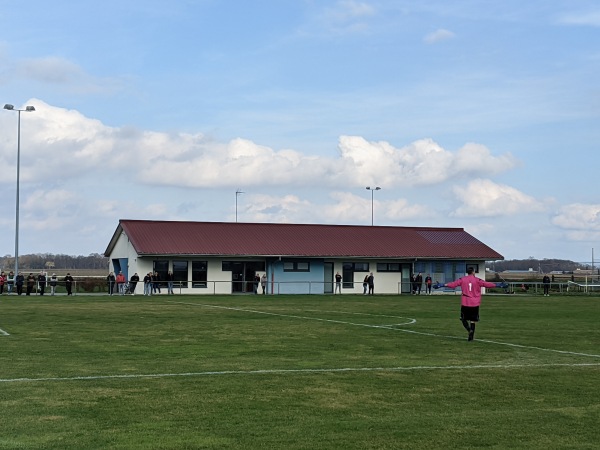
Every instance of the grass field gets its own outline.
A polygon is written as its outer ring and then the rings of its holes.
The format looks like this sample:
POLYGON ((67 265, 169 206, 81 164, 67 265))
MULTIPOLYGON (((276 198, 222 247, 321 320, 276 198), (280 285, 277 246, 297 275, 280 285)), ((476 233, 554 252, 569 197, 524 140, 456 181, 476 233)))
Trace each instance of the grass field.
POLYGON ((493 449, 596 449, 600 441, 600 299, 589 297, 485 296, 474 342, 469 342, 458 318, 459 296, 193 296, 117 297, 80 295, 75 297, 3 297, 0 301, 0 449, 402 449, 488 448, 493 449))

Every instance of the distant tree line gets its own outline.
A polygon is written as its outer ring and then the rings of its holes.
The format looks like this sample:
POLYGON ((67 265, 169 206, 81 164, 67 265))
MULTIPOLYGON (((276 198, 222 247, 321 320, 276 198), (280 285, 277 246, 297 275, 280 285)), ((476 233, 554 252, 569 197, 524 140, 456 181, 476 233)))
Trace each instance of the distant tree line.
MULTIPOLYGON (((508 270, 512 270, 527 271, 532 268, 534 272, 548 273, 554 271, 571 272, 578 269, 583 270, 587 270, 592 268, 591 263, 583 263, 559 259, 542 259, 528 258, 530 259, 513 260, 509 260, 490 262, 486 263, 486 267, 493 271, 500 272, 508 270)), ((597 268, 599 264, 594 264, 594 268, 597 268)))
MULTIPOLYGON (((45 269, 49 270, 58 269, 104 269, 108 267, 109 259, 100 254, 94 253, 87 256, 77 256, 69 255, 44 253, 46 254, 32 254, 19 256, 19 270, 40 270, 45 269)), ((6 271, 14 267, 14 256, 7 255, 0 258, 0 268, 6 271)))

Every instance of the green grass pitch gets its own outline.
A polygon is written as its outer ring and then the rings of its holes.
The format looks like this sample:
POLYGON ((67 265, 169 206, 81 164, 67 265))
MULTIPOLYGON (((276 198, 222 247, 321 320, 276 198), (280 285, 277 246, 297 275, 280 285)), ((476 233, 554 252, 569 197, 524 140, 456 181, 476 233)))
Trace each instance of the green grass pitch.
POLYGON ((475 341, 469 342, 459 320, 459 295, 412 296, 128 296, 82 296, 4 297, 0 300, 0 449, 440 449, 467 448, 510 449, 597 449, 600 438, 600 299, 591 296, 484 296, 475 341))

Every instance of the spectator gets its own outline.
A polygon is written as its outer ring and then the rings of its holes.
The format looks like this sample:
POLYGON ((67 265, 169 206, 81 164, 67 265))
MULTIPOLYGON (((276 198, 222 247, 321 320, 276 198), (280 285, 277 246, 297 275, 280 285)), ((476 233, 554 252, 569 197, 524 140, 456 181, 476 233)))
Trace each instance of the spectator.
POLYGON ((23 289, 23 287, 25 283, 25 278, 24 276, 20 271, 17 276, 15 278, 15 284, 17 292, 17 295, 22 295, 23 289))
POLYGON ((50 279, 50 281, 51 295, 54 296, 55 294, 56 289, 58 280, 56 275, 57 274, 53 273, 50 279))
POLYGON ((107 278, 108 293, 112 296, 113 294, 115 283, 115 276, 113 272, 110 272, 107 278))
POLYGON ((367 274, 364 279, 363 282, 363 295, 367 295, 368 289, 368 283, 369 275, 367 274))
POLYGON ((156 271, 151 275, 152 281, 152 285, 153 293, 161 293, 160 281, 160 277, 158 272, 156 271))
POLYGON ((37 278, 38 282, 38 286, 40 295, 43 296, 45 291, 46 283, 46 276, 44 272, 40 272, 40 273, 37 278))
POLYGON ((167 274, 167 281, 168 295, 174 295, 173 286, 174 288, 174 275, 172 271, 169 271, 167 274))
POLYGON ((10 271, 7 277, 7 293, 10 294, 12 293, 14 285, 15 278, 14 273, 13 271, 10 271))
POLYGON ((372 272, 371 272, 368 277, 368 291, 369 295, 374 295, 374 277, 372 272))
POLYGON ((116 277, 116 282, 118 289, 119 295, 124 295, 125 293, 125 287, 126 279, 122 272, 120 271, 116 277))
POLYGON ((4 272, 2 272, 4 271, 0 272, 0 295, 2 295, 4 290, 4 286, 6 282, 6 276, 4 272))
POLYGON ((260 282, 260 277, 258 273, 255 273, 252 285, 254 294, 258 294, 258 289, 260 282))
POLYGON ((428 274, 425 279, 426 296, 427 295, 431 295, 432 289, 432 277, 428 274))
POLYGON ((415 279, 415 282, 416 288, 415 288, 417 296, 418 295, 420 295, 422 288, 423 278, 421 273, 419 272, 415 279))
POLYGON ((32 273, 30 273, 27 278, 26 282, 27 284, 26 291, 26 295, 29 296, 30 296, 35 286, 36 280, 32 273))
POLYGON ((335 276, 335 284, 334 295, 339 291, 340 295, 341 293, 342 281, 342 277, 338 270, 335 276))
POLYGON ((66 289, 67 293, 68 296, 72 295, 72 287, 74 280, 70 273, 67 273, 67 274, 64 279, 66 289))
POLYGON ((544 296, 549 296, 550 280, 549 276, 546 273, 543 278, 543 286, 544 296))
POLYGON ((267 282, 267 277, 266 273, 264 273, 261 278, 261 280, 262 294, 266 294, 267 282))
POLYGON ((137 284, 139 281, 139 276, 136 271, 136 273, 133 273, 135 274, 131 276, 129 286, 129 293, 133 295, 135 295, 135 292, 137 284))
POLYGON ((144 288, 144 295, 152 296, 152 277, 150 272, 146 274, 147 275, 143 278, 144 288))

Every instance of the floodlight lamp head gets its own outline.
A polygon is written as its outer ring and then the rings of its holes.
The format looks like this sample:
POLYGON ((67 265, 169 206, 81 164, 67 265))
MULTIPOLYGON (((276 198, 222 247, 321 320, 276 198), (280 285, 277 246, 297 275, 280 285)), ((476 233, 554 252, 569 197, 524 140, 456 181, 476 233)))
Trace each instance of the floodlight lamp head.
POLYGON ((381 187, 375 187, 375 190, 381 190, 381 187))
POLYGON ((367 186, 366 189, 369 190, 371 189, 370 186, 367 186))
POLYGON ((5 104, 4 107, 4 109, 9 110, 13 110, 14 108, 15 107, 11 104, 5 104))
POLYGON ((32 112, 35 111, 35 107, 33 106, 26 106, 25 110, 28 111, 32 112))

